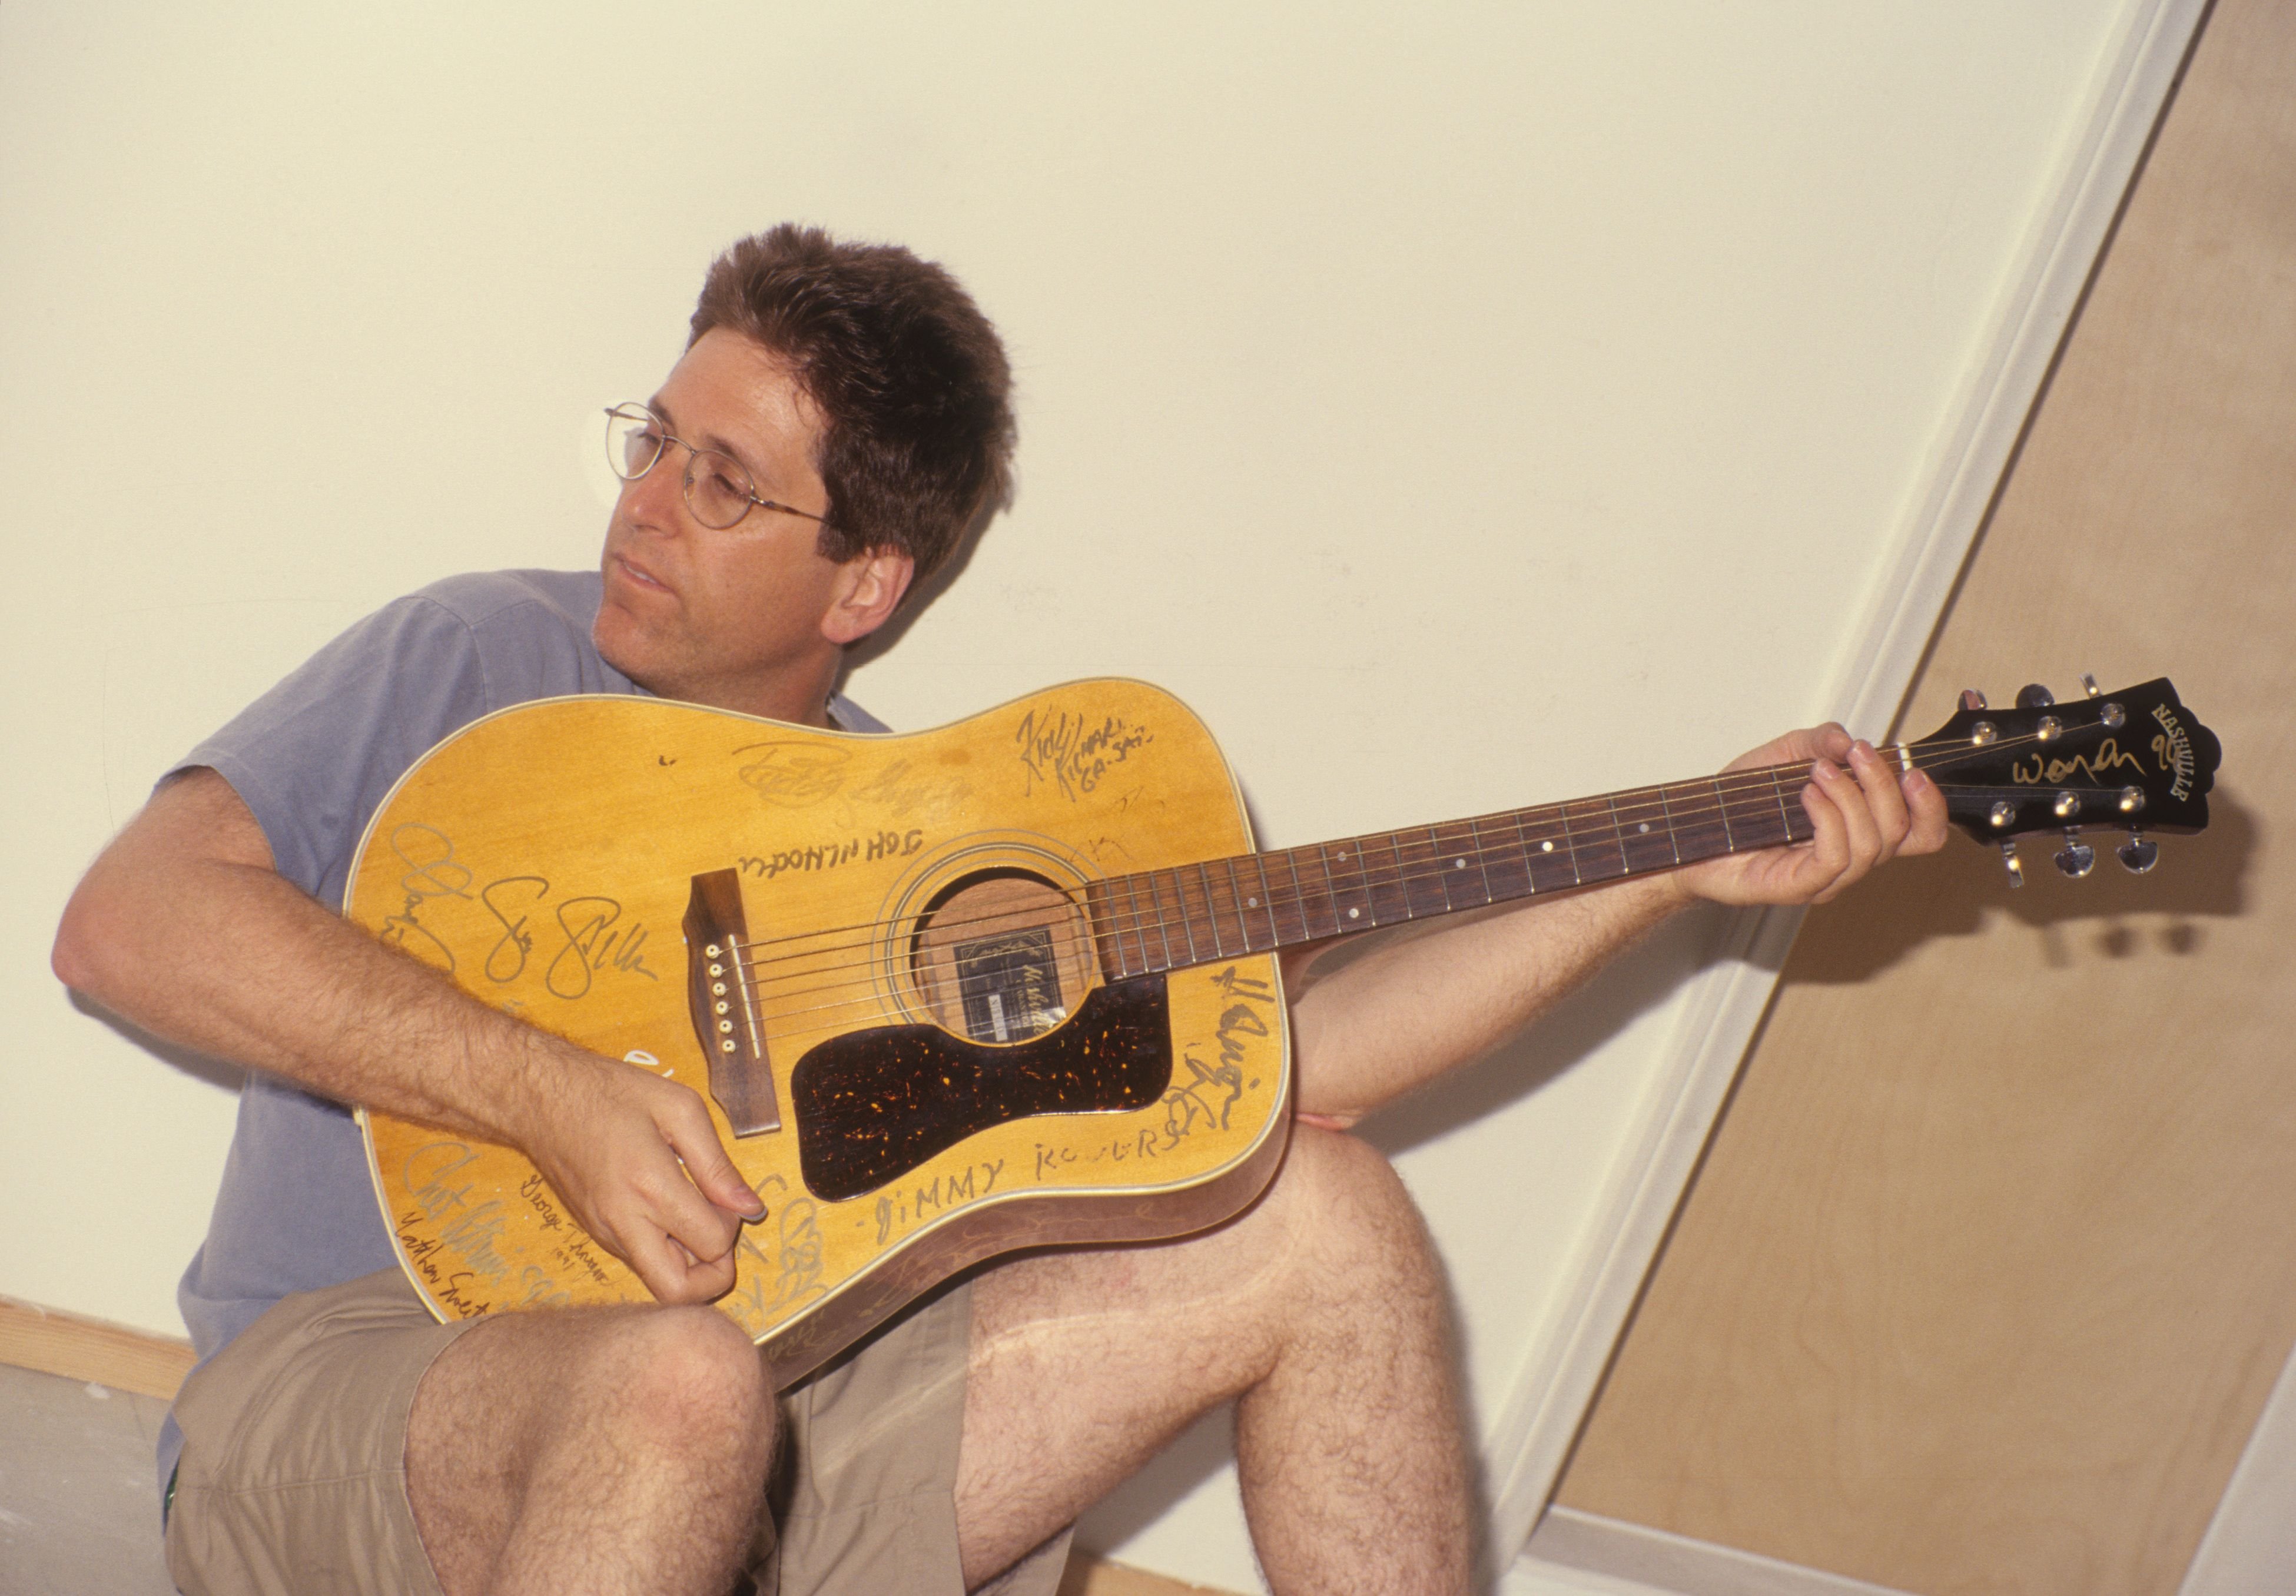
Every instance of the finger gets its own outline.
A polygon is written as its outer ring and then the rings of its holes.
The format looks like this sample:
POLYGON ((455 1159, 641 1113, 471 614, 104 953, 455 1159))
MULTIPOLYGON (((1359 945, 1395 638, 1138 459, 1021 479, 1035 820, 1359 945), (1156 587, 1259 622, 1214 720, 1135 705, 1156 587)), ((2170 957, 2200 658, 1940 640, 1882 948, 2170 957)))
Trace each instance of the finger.
POLYGON ((1832 762, 1821 761, 1815 766, 1816 782, 1833 805, 1839 826, 1838 852, 1828 861, 1833 865, 1830 877, 1816 884, 1816 901, 1823 901, 1868 869, 1879 847, 1879 837, 1857 781, 1832 762))
POLYGON ((763 1214, 766 1207, 726 1151, 698 1095, 679 1085, 680 1097, 670 1099, 657 1115, 657 1123, 664 1136, 685 1166, 687 1175, 701 1194, 718 1207, 752 1219, 763 1214))
POLYGON ((1943 795, 1932 778, 1920 770, 1906 773, 1899 784, 1908 807, 1910 824, 1907 837, 1898 848, 1901 854, 1926 854, 1942 847, 1949 830, 1949 817, 1943 795))
POLYGON ((1849 848, 1847 826, 1839 806, 1826 788, 1829 782, 1844 783, 1846 779, 1823 760, 1813 765, 1813 780, 1801 789, 1801 802, 1813 824, 1813 834, 1809 847, 1792 855, 1797 896, 1807 898, 1817 893, 1839 877, 1849 863, 1849 848))
POLYGON ((1851 770, 1864 795, 1864 809, 1874 825, 1879 846, 1870 863, 1884 863, 1895 855, 1911 825, 1905 800, 1889 765, 1871 744, 1861 741, 1854 744, 1850 755, 1851 770))
POLYGON ((1830 722, 1811 729, 1807 734, 1814 757, 1840 763, 1847 759, 1854 745, 1853 740, 1843 726, 1838 722, 1830 722))
POLYGON ((741 1217, 706 1199, 682 1171, 674 1170, 667 1175, 658 1175, 642 1183, 640 1190, 652 1224, 702 1264, 712 1264, 728 1255, 740 1235, 741 1217))
POLYGON ((669 1305, 705 1302, 723 1294, 732 1284, 735 1267, 731 1254, 713 1261, 699 1261, 672 1236, 651 1226, 637 1224, 623 1227, 627 1248, 624 1257, 657 1300, 669 1305))

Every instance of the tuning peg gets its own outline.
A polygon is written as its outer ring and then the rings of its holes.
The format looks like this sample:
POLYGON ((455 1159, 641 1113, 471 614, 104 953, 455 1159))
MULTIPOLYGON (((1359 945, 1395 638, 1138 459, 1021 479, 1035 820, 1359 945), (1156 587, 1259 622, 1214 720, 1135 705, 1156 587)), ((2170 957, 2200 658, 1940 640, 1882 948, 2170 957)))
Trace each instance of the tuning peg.
POLYGON ((2116 850, 2116 855, 2124 867, 2132 873, 2143 874, 2148 872, 2157 863, 2158 853, 2157 844, 2132 831, 2129 839, 2116 850))
POLYGON ((2067 828, 2067 845, 2054 855, 2054 862, 2062 872, 2070 878, 2078 879, 2087 876, 2095 865, 2095 852, 2091 847, 2079 840, 2077 828, 2067 828))
POLYGON ((1960 695, 1961 708, 1966 710, 1983 710, 1988 707, 1985 695, 1977 689, 1964 689, 1960 695))
POLYGON ((2101 691, 2093 674, 2085 672, 2080 674, 2079 678, 2087 697, 2094 698, 2101 696, 2101 691))
POLYGON ((2013 888, 2025 886, 2025 879, 2017 852, 2017 845, 2013 840, 2005 839, 1999 844, 2009 884, 2013 888))
POLYGON ((2053 693, 2044 684, 2031 683, 2021 689, 2016 699, 2017 707, 2022 708, 2041 708, 2052 706, 2054 701, 2053 693))

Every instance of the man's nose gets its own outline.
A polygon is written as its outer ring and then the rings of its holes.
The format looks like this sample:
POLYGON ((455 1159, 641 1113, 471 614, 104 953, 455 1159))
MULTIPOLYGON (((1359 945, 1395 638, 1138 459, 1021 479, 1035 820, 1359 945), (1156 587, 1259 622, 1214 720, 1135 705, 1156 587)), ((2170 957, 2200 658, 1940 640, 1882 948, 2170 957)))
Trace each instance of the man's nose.
POLYGON ((687 460, 675 443, 666 443, 660 456, 644 475, 625 484, 625 493, 629 495, 628 506, 633 522, 658 534, 673 535, 685 529, 688 512, 684 497, 683 474, 687 460))

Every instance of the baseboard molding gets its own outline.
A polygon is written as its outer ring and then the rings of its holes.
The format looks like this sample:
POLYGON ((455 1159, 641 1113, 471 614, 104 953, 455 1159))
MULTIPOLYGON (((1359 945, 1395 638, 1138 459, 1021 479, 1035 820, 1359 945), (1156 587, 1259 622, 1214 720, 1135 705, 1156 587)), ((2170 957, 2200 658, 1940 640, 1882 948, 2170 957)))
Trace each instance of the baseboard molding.
POLYGON ((1545 1514, 1524 1552, 1529 1560, 1631 1582, 1650 1590, 1685 1596, 1907 1596, 1898 1590, 1630 1523, 1559 1507, 1545 1514))
POLYGON ((190 1343, 0 1297, 0 1362, 24 1369, 171 1400, 195 1361, 190 1343))

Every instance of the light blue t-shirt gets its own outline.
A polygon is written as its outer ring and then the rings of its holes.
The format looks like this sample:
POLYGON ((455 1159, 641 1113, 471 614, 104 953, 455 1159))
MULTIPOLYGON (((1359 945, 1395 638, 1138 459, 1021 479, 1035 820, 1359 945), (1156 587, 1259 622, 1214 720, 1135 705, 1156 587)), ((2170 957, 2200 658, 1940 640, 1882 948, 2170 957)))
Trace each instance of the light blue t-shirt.
MULTIPOLYGON (((230 783, 264 831, 279 873, 339 913, 356 849, 371 816, 404 771, 447 735, 481 716, 534 699, 569 694, 645 692, 599 656, 590 636, 603 592, 599 573, 524 570, 456 577, 430 585, 357 623, 186 756, 175 771, 211 766, 230 783)), ((204 1363, 281 1298, 397 1265, 397 1257, 373 1192, 363 1143, 348 1108, 258 1072, 249 1073, 208 1236, 179 1284, 178 1304, 201 1362, 204 1363)), ((159 1469, 163 1493, 181 1453, 182 1436, 170 1414, 160 1436, 159 1469)), ((883 731, 883 726, 839 696, 829 704, 833 721, 849 730, 883 731)))

